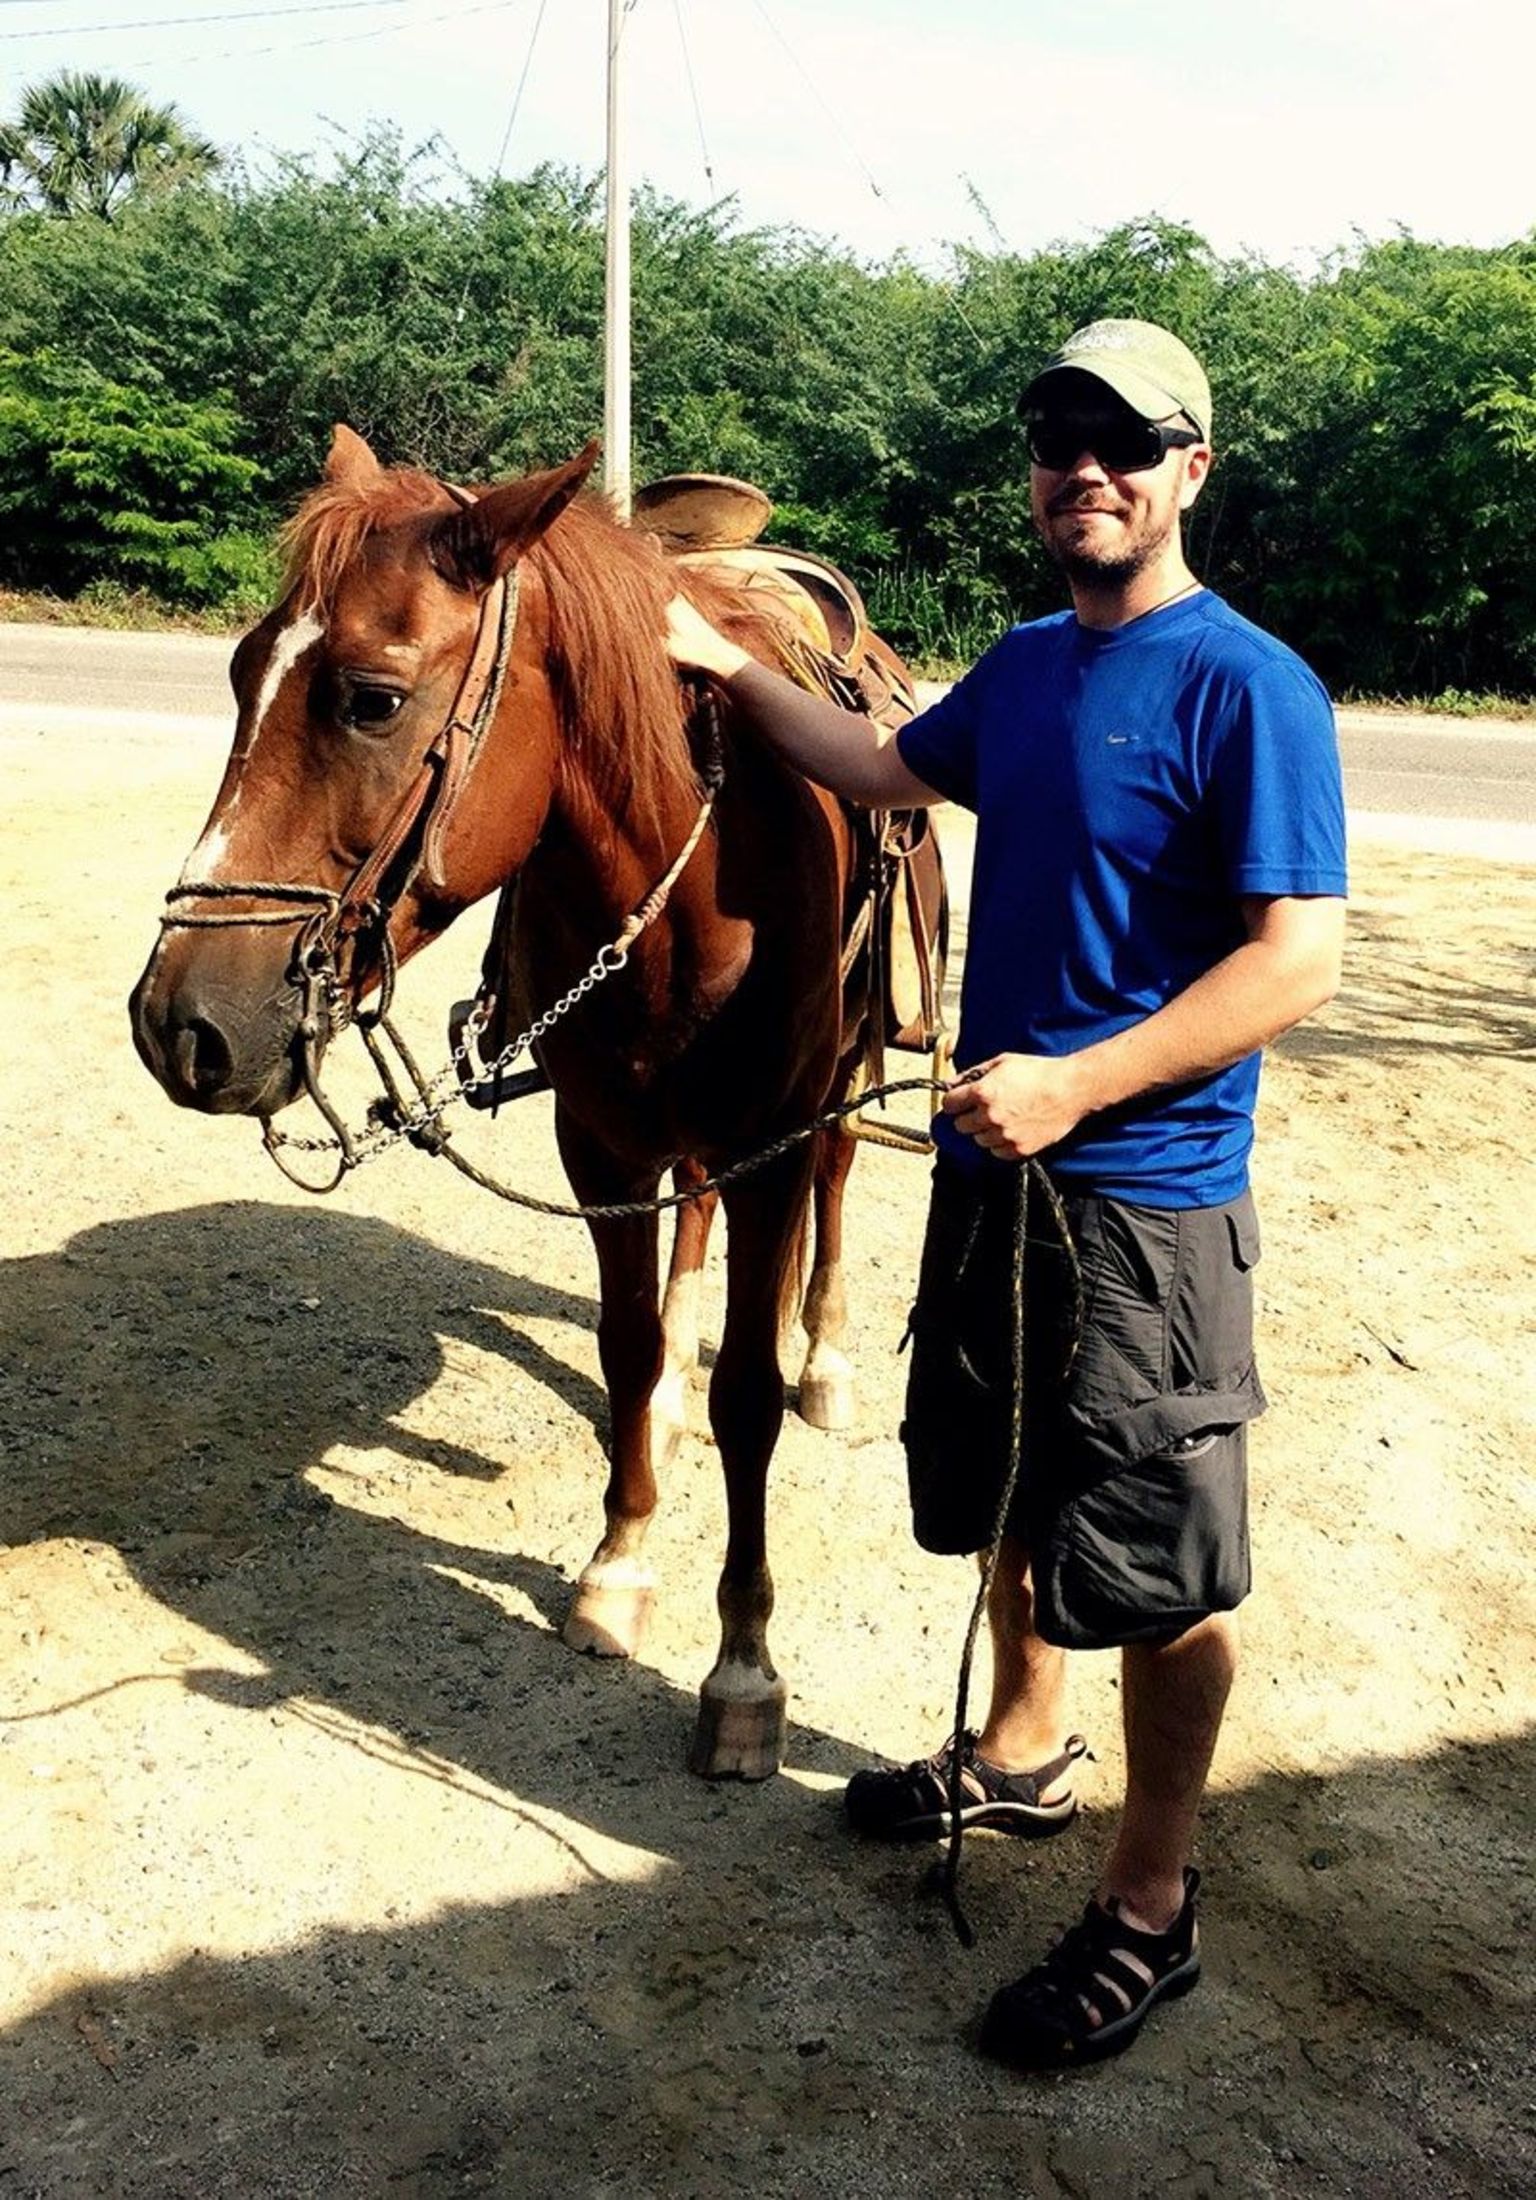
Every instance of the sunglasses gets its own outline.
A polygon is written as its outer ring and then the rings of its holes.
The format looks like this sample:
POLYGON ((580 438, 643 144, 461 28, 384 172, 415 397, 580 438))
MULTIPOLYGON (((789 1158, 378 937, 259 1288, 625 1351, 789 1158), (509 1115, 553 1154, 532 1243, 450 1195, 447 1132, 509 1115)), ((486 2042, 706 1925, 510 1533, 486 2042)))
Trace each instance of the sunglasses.
POLYGON ((1198 446, 1205 440, 1196 429, 1147 420, 1129 411, 1111 416, 1042 415, 1026 416, 1027 445, 1033 462, 1051 471, 1068 471, 1084 450, 1090 451, 1106 471, 1125 474, 1158 468, 1170 449, 1198 446))

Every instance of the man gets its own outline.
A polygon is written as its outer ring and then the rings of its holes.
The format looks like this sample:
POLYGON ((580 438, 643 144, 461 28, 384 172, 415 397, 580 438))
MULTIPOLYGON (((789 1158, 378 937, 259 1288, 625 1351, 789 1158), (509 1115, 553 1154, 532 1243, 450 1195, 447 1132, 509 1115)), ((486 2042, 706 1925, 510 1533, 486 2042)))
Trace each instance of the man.
POLYGON ((675 606, 674 653, 727 682, 732 700, 810 776, 872 807, 963 802, 979 820, 958 1059, 974 1066, 944 1094, 904 1427, 918 1540, 934 1551, 973 1551, 989 1542, 1008 1451, 1015 1165, 1044 1155, 1076 1240, 1077 1279, 1035 1207, 1026 1260, 1029 1376, 1024 1467, 989 1601, 994 1678, 986 1724, 907 1769, 857 1774, 846 1799, 855 1828, 886 1840, 940 1837, 953 1747, 960 1748, 967 1821, 1030 1837, 1059 1833, 1074 1817, 1073 1767, 1087 1746, 1066 1728, 1066 1648, 1120 1649, 1128 1786, 1117 1832, 1085 1914, 1038 1966, 992 1999, 982 2047, 1021 2068, 1063 2067, 1128 2046, 1152 2006, 1195 1985, 1199 1972, 1191 1837, 1237 1659, 1236 1608, 1248 1590, 1245 1425, 1265 1404, 1251 1353, 1251 1269, 1259 1251, 1247 1171, 1261 1047, 1332 997, 1340 970, 1345 882, 1342 804, 1332 709, 1302 661, 1204 590, 1185 562, 1181 525, 1211 466, 1211 399, 1203 369, 1176 337, 1148 323, 1109 319, 1075 333, 1023 391, 1034 523, 1071 589, 1072 610, 1010 631, 941 702, 888 740, 789 687, 675 606))

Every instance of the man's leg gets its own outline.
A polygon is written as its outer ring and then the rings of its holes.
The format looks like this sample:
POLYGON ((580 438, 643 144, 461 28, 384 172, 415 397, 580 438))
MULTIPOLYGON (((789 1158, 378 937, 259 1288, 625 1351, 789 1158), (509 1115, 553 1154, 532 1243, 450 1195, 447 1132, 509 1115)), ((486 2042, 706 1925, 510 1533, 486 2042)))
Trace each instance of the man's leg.
MULTIPOLYGON (((1062 1831, 1075 1816, 1074 1769, 1087 1748, 1082 1736, 1069 1736, 1064 1728, 1066 1651, 1044 1642, 1034 1626, 1034 1598, 1025 1546, 1005 1537, 989 1594, 988 1612, 993 1650, 991 1707, 985 1727, 963 1750, 962 1815, 966 1821, 1009 1833, 1038 1837, 1062 1831)), ((950 1824, 951 1751, 947 1746, 936 1755, 899 1769, 860 1771, 850 1782, 844 1799, 849 1820, 857 1831, 880 1839, 943 1839, 950 1824)))
MULTIPOLYGON (((988 1762, 1012 1772, 1033 1770, 1056 1758, 1065 1744, 1066 1651, 1043 1641, 1034 1624, 1034 1597, 1026 1548, 1011 1536, 1003 1537, 987 1606, 993 1658, 991 1697, 987 1719, 978 1737, 978 1751, 988 1762)), ((1071 1776, 1065 1773, 1042 1793, 1041 1801, 1051 1801, 1071 1790, 1071 1776)))
POLYGON ((1119 1896, 1121 1916, 1138 1929, 1161 1933, 1171 1925, 1184 1904, 1184 1870, 1192 1843, 1194 1827, 1238 1659, 1239 1626, 1233 1613, 1213 1614, 1168 1643, 1130 1645, 1123 1651, 1122 1688, 1128 1786, 1119 1830, 1098 1889, 1100 1902, 1119 1896))
POLYGON ((1194 1898, 1199 1876, 1185 1869, 1199 1806, 1236 1665, 1238 1629, 1230 1614, 1210 1616, 1164 1644, 1129 1645, 1123 1653, 1123 1692, 1128 1771, 1126 1805, 1096 1896, 1043 1963, 994 1995, 982 2025, 982 2051, 1023 2069, 1062 2068, 1120 2050, 1133 2039, 1148 2011, 1162 1998, 1186 1992, 1199 1978, 1200 1964, 1194 1898))

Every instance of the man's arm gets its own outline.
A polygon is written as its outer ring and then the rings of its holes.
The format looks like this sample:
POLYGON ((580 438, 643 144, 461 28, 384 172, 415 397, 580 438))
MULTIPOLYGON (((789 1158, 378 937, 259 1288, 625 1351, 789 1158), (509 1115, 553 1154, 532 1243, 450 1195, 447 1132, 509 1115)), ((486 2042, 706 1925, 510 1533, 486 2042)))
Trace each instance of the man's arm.
POLYGON ((1087 1116, 1151 1090, 1189 1082, 1225 1069, 1260 1048, 1329 1000, 1338 988, 1346 909, 1342 898, 1320 897, 1244 897, 1245 942, 1153 1014, 1102 1041, 1067 1056, 1000 1055, 977 1067, 945 1094, 941 1105, 960 1130, 1001 1158, 1023 1159, 1060 1142, 1087 1116))
POLYGON ((669 608, 668 646, 676 663, 711 675, 725 686, 731 701, 766 739, 800 771, 846 799, 871 808, 920 808, 944 799, 905 767, 893 736, 857 711, 847 711, 763 666, 709 624, 687 599, 678 595, 669 608))

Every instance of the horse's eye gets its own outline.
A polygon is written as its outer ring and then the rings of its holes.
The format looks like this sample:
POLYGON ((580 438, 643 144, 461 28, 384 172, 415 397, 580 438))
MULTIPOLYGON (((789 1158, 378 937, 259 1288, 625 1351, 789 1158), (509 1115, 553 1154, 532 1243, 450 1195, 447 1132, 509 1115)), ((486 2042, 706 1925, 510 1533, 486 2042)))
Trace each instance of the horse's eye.
POLYGON ((350 682, 345 687, 340 715, 344 724, 362 730, 370 730, 387 724, 398 712, 405 700, 404 695, 395 689, 350 682))

